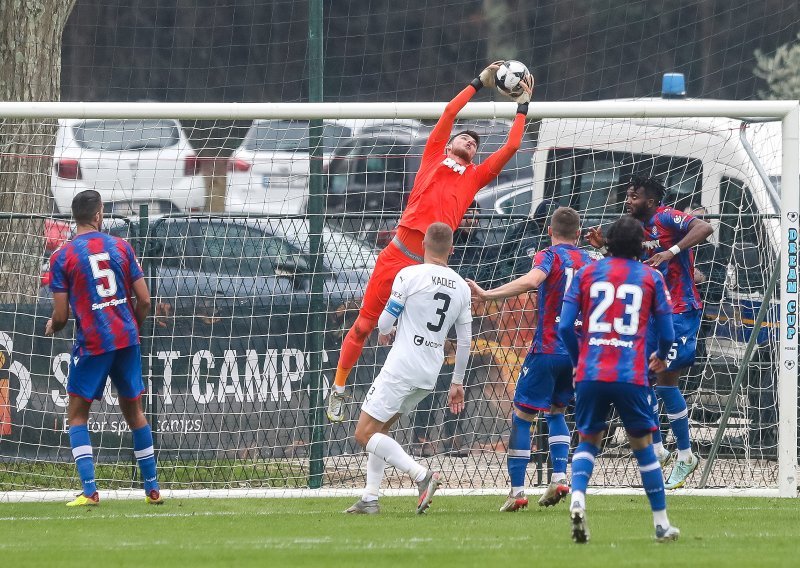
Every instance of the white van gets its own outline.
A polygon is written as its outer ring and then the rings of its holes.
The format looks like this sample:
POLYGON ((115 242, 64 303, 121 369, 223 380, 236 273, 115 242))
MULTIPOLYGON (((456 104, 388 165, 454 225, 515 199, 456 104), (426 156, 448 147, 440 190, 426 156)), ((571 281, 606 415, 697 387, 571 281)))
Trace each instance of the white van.
MULTIPOLYGON (((706 325, 712 327, 706 346, 709 353, 739 360, 752 331, 754 319, 763 298, 764 289, 779 253, 779 196, 773 185, 777 174, 773 165, 780 162, 780 125, 771 125, 767 127, 726 118, 659 119, 542 119, 534 158, 533 207, 545 200, 572 207, 581 213, 585 227, 610 223, 623 213, 627 180, 636 172, 658 177, 667 188, 666 204, 705 216, 715 229, 712 243, 697 248, 697 266, 706 276, 704 287, 706 325), (772 180, 755 166, 759 152, 763 160, 770 158, 772 180), (757 140, 746 142, 752 130, 764 130, 757 140)), ((759 331, 759 346, 769 344, 769 328, 778 320, 776 310, 759 331)))

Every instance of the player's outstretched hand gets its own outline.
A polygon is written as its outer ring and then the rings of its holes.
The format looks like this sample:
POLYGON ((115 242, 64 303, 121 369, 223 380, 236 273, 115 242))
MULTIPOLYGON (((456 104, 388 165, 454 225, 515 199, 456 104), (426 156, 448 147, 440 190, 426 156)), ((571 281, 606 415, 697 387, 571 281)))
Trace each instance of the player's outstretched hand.
POLYGON ((47 337, 53 336, 54 333, 52 319, 49 319, 46 324, 44 335, 47 337))
POLYGON ((644 262, 646 264, 653 267, 658 267, 664 262, 666 262, 670 260, 674 257, 673 253, 667 250, 655 254, 644 262))
POLYGON ((484 87, 493 88, 495 87, 495 80, 496 72, 504 62, 503 60, 492 62, 489 66, 488 66, 480 73, 478 77, 483 85, 484 87))
POLYGON ((658 358, 656 352, 653 352, 650 356, 648 368, 651 371, 655 373, 661 373, 667 370, 667 366, 666 361, 658 358))
POLYGON ((473 297, 482 300, 486 301, 486 291, 474 281, 470 279, 465 279, 471 291, 473 297))
POLYGON ((523 91, 522 93, 511 98, 518 104, 526 104, 530 102, 532 97, 534 84, 533 76, 529 74, 518 84, 522 87, 523 91))
POLYGON ((450 410, 453 414, 460 414, 464 408, 464 399, 465 395, 463 385, 451 383, 448 399, 448 403, 450 410))
POLYGON ((585 233, 584 237, 590 245, 594 247, 599 249, 605 246, 606 242, 604 237, 599 227, 592 227, 585 233))

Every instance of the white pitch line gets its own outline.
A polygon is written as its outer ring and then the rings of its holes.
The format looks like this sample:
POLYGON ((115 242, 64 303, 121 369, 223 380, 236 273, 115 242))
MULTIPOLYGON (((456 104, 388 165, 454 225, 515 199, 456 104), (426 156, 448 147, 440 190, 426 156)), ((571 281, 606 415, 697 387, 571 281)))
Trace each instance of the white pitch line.
MULTIPOLYGON (((231 511, 207 511, 172 513, 163 513, 155 512, 151 513, 111 514, 97 514, 92 510, 80 515, 58 516, 14 516, 0 517, 0 522, 7 521, 46 521, 63 520, 126 519, 184 518, 199 517, 249 516, 271 516, 283 514, 279 511, 255 511, 251 512, 231 511)), ((297 511, 286 514, 297 515, 322 515, 331 511, 297 511)))

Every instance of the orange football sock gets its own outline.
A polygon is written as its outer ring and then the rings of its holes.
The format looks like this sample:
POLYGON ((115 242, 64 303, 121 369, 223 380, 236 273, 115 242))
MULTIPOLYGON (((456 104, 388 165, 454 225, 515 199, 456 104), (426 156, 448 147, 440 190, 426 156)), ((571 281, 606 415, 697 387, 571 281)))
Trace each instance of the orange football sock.
POLYGON ((359 316, 354 324, 348 332, 343 341, 334 383, 335 387, 344 387, 349 376, 351 370, 355 365, 362 352, 364 344, 371 331, 375 328, 376 322, 359 316))
POLYGON ((334 385, 337 387, 345 387, 346 383, 352 368, 345 368, 337 367, 335 377, 334 385))

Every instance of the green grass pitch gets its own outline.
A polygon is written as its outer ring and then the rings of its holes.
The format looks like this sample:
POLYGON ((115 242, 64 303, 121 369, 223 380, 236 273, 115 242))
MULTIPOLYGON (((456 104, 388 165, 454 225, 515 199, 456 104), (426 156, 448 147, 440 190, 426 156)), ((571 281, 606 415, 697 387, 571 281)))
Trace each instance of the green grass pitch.
POLYGON ((650 513, 644 496, 589 496, 587 517, 592 538, 586 546, 571 542, 566 503, 545 510, 536 506, 534 496, 531 509, 513 514, 496 512, 504 498, 483 496, 437 496, 428 514, 414 515, 414 498, 383 498, 380 516, 350 516, 341 513, 354 499, 335 498, 251 499, 174 499, 157 508, 140 501, 104 501, 98 508, 73 510, 60 503, 0 504, 0 556, 3 566, 177 566, 185 568, 200 566, 319 566, 323 567, 446 566, 584 566, 588 567, 653 566, 800 566, 797 542, 800 531, 800 509, 796 500, 668 496, 670 520, 682 530, 679 542, 655 544, 650 513))

